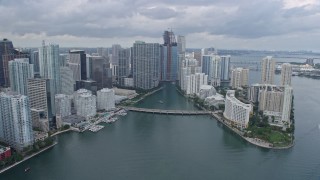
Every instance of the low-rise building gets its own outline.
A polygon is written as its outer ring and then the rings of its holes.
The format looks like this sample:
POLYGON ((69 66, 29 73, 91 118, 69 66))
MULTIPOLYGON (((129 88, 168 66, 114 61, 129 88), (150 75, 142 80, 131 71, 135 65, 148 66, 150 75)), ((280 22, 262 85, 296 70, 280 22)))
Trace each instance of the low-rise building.
POLYGON ((0 144, 0 161, 4 160, 5 159, 10 157, 11 155, 11 148, 9 147, 1 146, 0 144))
POLYGON ((201 85, 200 88, 199 94, 199 98, 203 99, 207 99, 205 98, 212 96, 216 94, 216 90, 213 86, 209 85, 201 85))

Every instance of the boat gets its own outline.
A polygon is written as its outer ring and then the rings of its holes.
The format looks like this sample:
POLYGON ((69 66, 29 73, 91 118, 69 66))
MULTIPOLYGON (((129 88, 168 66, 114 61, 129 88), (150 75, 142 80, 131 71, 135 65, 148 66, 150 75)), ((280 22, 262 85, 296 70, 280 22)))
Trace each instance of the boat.
POLYGON ((27 167, 27 169, 26 167, 24 171, 27 172, 30 170, 30 167, 27 167))

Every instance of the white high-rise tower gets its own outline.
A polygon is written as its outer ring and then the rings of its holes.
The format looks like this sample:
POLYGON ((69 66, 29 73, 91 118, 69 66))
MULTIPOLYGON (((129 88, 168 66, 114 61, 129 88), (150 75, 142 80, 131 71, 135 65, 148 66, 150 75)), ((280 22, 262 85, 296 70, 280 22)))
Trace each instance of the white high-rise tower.
POLYGON ((262 71, 261 79, 261 83, 264 84, 274 84, 275 65, 275 60, 271 57, 273 56, 268 56, 263 59, 262 64, 261 73, 262 71))
POLYGON ((291 80, 292 72, 292 68, 291 64, 287 63, 283 63, 281 67, 282 67, 281 72, 281 85, 283 86, 287 85, 291 86, 291 80))

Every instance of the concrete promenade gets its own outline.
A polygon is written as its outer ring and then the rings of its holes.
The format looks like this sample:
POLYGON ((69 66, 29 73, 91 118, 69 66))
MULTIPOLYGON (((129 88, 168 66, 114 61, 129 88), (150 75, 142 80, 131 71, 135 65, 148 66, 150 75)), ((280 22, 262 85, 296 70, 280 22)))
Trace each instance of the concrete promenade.
POLYGON ((142 112, 147 113, 160 114, 177 115, 208 115, 212 113, 208 111, 197 111, 179 110, 170 110, 158 109, 140 108, 125 106, 118 106, 121 108, 125 109, 129 111, 142 112))

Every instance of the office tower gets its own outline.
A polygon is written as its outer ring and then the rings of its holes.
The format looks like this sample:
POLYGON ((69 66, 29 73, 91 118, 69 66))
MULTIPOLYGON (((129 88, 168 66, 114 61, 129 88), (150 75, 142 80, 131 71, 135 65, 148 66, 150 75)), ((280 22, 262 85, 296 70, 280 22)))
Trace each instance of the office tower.
POLYGON ((0 86, 4 86, 5 84, 4 72, 3 59, 3 55, 14 54, 14 50, 13 46, 12 41, 11 41, 7 39, 2 39, 4 40, 0 40, 0 86))
POLYGON ((118 65, 119 63, 119 51, 121 50, 121 46, 119 44, 115 44, 113 45, 112 46, 112 53, 111 64, 114 65, 118 65))
POLYGON ((86 89, 81 89, 77 91, 76 91, 74 95, 74 102, 76 110, 78 116, 81 116, 86 118, 86 120, 88 120, 92 117, 96 115, 96 96, 94 95, 92 95, 91 91, 85 90, 86 89))
POLYGON ((12 92, 10 93, 0 93, 0 137, 1 141, 5 142, 17 150, 22 151, 24 147, 31 146, 34 142, 32 126, 32 121, 30 113, 30 108, 29 101, 27 96, 21 95, 12 92))
POLYGON ((186 41, 185 36, 178 35, 177 41, 178 53, 179 54, 184 54, 186 51, 186 41))
POLYGON ((249 69, 238 68, 231 70, 231 82, 230 84, 233 89, 236 89, 241 87, 248 86, 249 69))
POLYGON ((221 80, 221 60, 220 56, 215 55, 211 54, 212 55, 203 55, 202 58, 202 72, 208 75, 208 83, 213 86, 215 87, 220 86, 221 80))
POLYGON ((230 77, 229 78, 230 70, 230 64, 231 56, 229 55, 227 56, 223 56, 219 57, 221 58, 221 81, 229 81, 230 77))
POLYGON ((274 80, 275 66, 275 60, 271 57, 273 56, 268 56, 264 58, 263 58, 262 62, 261 73, 261 83, 264 84, 274 84, 274 80))
POLYGON ((55 106, 56 114, 56 118, 60 117, 61 118, 71 115, 71 96, 63 94, 59 94, 55 95, 55 106))
POLYGON ((67 66, 69 59, 69 55, 67 54, 59 54, 59 63, 60 67, 64 67, 67 66))
POLYGON ((104 88, 104 89, 99 90, 97 93, 97 106, 98 110, 107 110, 107 111, 111 110, 115 108, 115 94, 113 89, 104 88))
POLYGON ((33 64, 34 68, 34 73, 40 73, 39 60, 39 52, 37 51, 32 51, 30 55, 30 64, 33 64))
POLYGON ((111 88, 112 86, 112 73, 110 67, 110 63, 108 63, 106 58, 99 56, 90 56, 88 60, 88 64, 90 68, 90 79, 94 81, 96 81, 97 89, 98 90, 105 88, 111 88))
POLYGON ((67 95, 72 95, 75 89, 75 82, 73 78, 73 71, 68 67, 60 67, 61 83, 61 93, 67 95))
POLYGON ((161 47, 161 80, 164 81, 176 81, 178 76, 177 71, 178 73, 178 51, 177 44, 174 33, 173 32, 165 31, 163 36, 164 42, 164 43, 161 47))
POLYGON ((132 52, 133 72, 134 86, 139 89, 143 89, 146 90, 154 88, 158 86, 160 77, 160 45, 157 43, 147 43, 140 41, 136 41, 133 45, 132 52))
POLYGON ((9 71, 10 83, 11 91, 17 92, 18 93, 22 95, 27 95, 27 79, 32 78, 34 77, 34 73, 33 64, 29 64, 29 59, 27 58, 24 58, 20 59, 15 59, 14 61, 10 61, 9 64, 9 71))
POLYGON ((119 50, 119 58, 118 75, 117 79, 118 81, 118 85, 119 83, 122 87, 124 84, 124 83, 123 79, 128 77, 130 74, 130 69, 131 53, 130 48, 126 48, 128 49, 123 49, 119 50))
POLYGON ((259 94, 260 84, 253 84, 249 86, 248 89, 247 99, 251 102, 254 103, 258 103, 259 101, 259 94))
POLYGON ((68 65, 71 70, 73 71, 73 77, 75 81, 86 80, 87 80, 87 74, 86 69, 87 71, 86 64, 86 55, 84 51, 82 50, 70 50, 69 53, 69 61, 68 65))
POLYGON ((61 85, 60 74, 59 55, 59 45, 52 44, 46 45, 45 46, 44 42, 41 48, 39 48, 39 59, 40 73, 40 77, 46 79, 50 79, 52 80, 52 84, 54 88, 52 92, 55 94, 57 94, 61 92, 61 85))
POLYGON ((248 127, 249 117, 250 119, 250 113, 252 109, 252 105, 243 103, 237 99, 236 99, 234 90, 228 90, 226 94, 225 103, 225 109, 223 114, 225 118, 229 121, 231 121, 232 124, 242 130, 248 127))
POLYGON ((281 85, 283 86, 287 85, 291 86, 292 69, 292 68, 291 64, 287 63, 283 63, 281 67, 281 85))
POLYGON ((31 113, 32 118, 33 122, 33 126, 41 129, 46 132, 50 130, 50 129, 54 129, 56 125, 55 124, 53 116, 55 113, 54 108, 55 110, 54 97, 55 99, 54 88, 54 83, 52 79, 44 79, 37 78, 33 79, 28 79, 27 81, 28 95, 30 103, 31 113))

